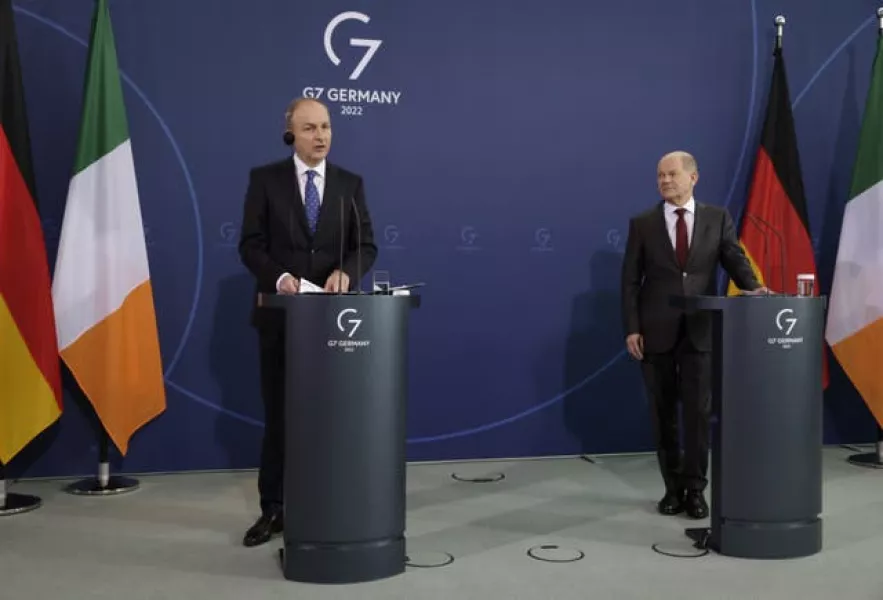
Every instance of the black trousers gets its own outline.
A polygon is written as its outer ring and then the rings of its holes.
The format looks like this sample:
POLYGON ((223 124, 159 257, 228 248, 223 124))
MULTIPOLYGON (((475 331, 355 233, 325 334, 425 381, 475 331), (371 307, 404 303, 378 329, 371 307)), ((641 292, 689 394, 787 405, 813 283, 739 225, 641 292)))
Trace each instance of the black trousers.
POLYGON ((284 433, 285 429, 284 407, 285 403, 285 338, 282 331, 270 331, 264 330, 259 333, 261 390, 265 411, 265 427, 259 468, 258 485, 262 514, 283 510, 284 455, 285 449, 284 433))
POLYGON ((707 476, 709 445, 709 421, 711 401, 711 353, 698 351, 693 347, 682 320, 676 344, 671 351, 655 354, 645 354, 642 364, 642 372, 650 406, 660 469, 667 491, 676 493, 685 490, 703 491, 708 484, 707 476), (679 425, 678 405, 680 400, 683 430, 679 425))

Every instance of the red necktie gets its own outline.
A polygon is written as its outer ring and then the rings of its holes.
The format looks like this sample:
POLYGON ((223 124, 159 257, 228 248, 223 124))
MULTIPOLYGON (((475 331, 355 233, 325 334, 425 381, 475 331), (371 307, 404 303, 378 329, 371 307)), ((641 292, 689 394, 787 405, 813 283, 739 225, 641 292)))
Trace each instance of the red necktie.
POLYGON ((685 209, 680 208, 675 211, 678 215, 678 219, 676 223, 676 243, 675 248, 677 261, 681 269, 684 269, 687 261, 688 247, 688 239, 686 222, 684 217, 685 209))

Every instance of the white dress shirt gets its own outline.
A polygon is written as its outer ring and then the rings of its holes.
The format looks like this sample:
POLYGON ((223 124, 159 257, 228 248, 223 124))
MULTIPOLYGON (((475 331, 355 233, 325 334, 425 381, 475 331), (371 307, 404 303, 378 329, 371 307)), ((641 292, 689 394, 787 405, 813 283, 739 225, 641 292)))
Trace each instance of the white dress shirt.
MULTIPOLYGON (((308 178, 307 171, 312 169, 316 174, 313 179, 314 184, 317 189, 319 197, 319 204, 322 205, 324 195, 326 176, 326 161, 323 159, 321 163, 315 167, 308 167, 295 153, 293 156, 296 172, 296 176, 302 201, 305 203, 306 192, 305 189, 308 178)), ((276 285, 277 292, 279 291, 282 280, 285 276, 291 274, 286 272, 277 280, 276 285)))
POLYGON ((682 207, 680 207, 668 202, 664 202, 664 211, 666 226, 673 248, 676 248, 676 227, 678 219, 678 215, 675 211, 680 208, 685 208, 684 219, 686 224, 687 232, 688 248, 691 246, 695 216, 695 201, 693 197, 682 207))

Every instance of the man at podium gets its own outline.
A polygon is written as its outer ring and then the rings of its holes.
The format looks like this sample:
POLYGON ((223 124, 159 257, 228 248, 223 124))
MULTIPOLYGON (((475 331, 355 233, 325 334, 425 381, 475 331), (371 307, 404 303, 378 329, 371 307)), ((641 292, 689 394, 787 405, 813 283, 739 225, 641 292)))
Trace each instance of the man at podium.
MULTIPOLYGON (((239 247, 242 262, 255 278, 257 293, 297 294, 303 278, 322 287, 329 293, 345 292, 356 285, 376 260, 377 249, 361 176, 326 161, 332 136, 329 112, 324 104, 314 99, 299 98, 291 103, 285 113, 285 143, 293 146, 293 157, 251 169, 245 200, 239 247)), ((283 312, 255 305, 251 319, 259 334, 261 392, 265 409, 265 426, 258 481, 261 516, 245 534, 243 542, 247 547, 262 544, 283 530, 283 484, 285 376, 284 367, 285 340, 284 336, 285 318, 283 312)))
POLYGON ((669 303, 674 295, 713 295, 717 294, 716 271, 719 263, 740 289, 757 293, 765 293, 739 243, 733 222, 727 209, 695 202, 693 191, 699 177, 696 161, 689 153, 679 151, 667 154, 658 163, 657 180, 662 202, 631 219, 622 270, 621 292, 622 312, 628 353, 641 362, 642 374, 650 403, 659 464, 667 492, 657 506, 660 513, 670 515, 686 512, 692 518, 705 518, 709 513, 703 493, 707 485, 708 441, 711 388, 712 321, 708 314, 686 314, 669 303), (677 402, 682 403, 683 445, 681 449, 677 402))

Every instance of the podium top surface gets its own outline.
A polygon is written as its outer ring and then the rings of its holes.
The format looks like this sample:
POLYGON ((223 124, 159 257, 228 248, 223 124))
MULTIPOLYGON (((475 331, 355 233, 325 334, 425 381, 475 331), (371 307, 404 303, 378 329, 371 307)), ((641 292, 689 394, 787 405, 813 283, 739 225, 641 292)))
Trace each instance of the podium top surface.
POLYGON ((386 301, 381 298, 394 299, 410 303, 412 307, 417 308, 421 305, 421 296, 412 292, 402 293, 368 292, 351 291, 353 292, 332 293, 275 294, 259 293, 257 302, 259 307, 274 308, 285 308, 296 302, 305 302, 317 300, 326 301, 343 300, 350 302, 386 301))
POLYGON ((691 311, 714 310, 723 310, 741 303, 756 303, 760 304, 772 302, 781 303, 804 303, 821 302, 824 307, 827 300, 826 296, 810 297, 781 294, 753 295, 741 294, 732 296, 698 295, 689 296, 677 295, 671 296, 670 301, 673 307, 691 311))

